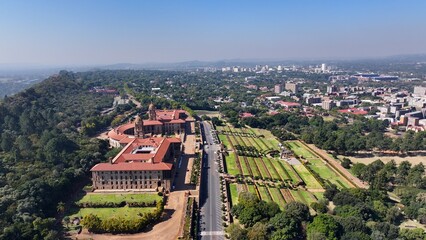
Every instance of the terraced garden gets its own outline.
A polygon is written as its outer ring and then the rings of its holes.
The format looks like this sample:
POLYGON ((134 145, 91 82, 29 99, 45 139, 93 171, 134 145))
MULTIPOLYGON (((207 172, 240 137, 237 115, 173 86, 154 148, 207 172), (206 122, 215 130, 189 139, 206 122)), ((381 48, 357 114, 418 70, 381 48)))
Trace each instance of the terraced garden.
POLYGON ((287 141, 286 144, 295 154, 302 157, 306 160, 307 164, 306 166, 310 168, 311 170, 315 172, 323 179, 333 184, 334 184, 340 188, 349 188, 354 186, 343 177, 335 170, 324 161, 320 159, 321 158, 311 151, 300 142, 298 141, 287 141))
POLYGON ((353 186, 349 182, 317 155, 298 141, 289 141, 285 143, 289 149, 293 151, 295 155, 299 157, 301 161, 286 159, 280 159, 271 154, 280 150, 279 142, 269 131, 261 129, 245 128, 235 128, 229 125, 217 127, 219 138, 226 147, 228 154, 225 159, 227 173, 235 177, 238 183, 233 183, 229 184, 230 191, 233 204, 236 204, 238 200, 238 194, 243 191, 248 191, 253 193, 263 200, 276 202, 281 208, 287 203, 293 201, 298 201, 303 202, 309 205, 313 202, 323 198, 324 185, 331 183, 335 184, 341 188, 345 188, 353 186))

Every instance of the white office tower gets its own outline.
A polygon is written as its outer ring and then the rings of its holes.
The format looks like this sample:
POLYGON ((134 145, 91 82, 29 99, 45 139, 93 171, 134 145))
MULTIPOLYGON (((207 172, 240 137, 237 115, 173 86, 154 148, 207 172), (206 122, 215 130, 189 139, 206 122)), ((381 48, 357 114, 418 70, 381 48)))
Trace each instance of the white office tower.
POLYGON ((326 72, 327 70, 327 65, 324 63, 322 63, 321 66, 321 70, 322 72, 326 72))

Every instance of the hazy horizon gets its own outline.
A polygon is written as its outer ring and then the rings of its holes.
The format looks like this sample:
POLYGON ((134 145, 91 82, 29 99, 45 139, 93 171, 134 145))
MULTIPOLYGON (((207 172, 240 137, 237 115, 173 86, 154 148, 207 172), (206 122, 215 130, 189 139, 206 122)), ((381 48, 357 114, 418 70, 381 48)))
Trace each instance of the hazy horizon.
POLYGON ((121 63, 143 64, 150 63, 172 63, 190 61, 210 61, 258 59, 265 60, 359 59, 411 54, 426 54, 426 15, 422 14, 426 6, 425 1, 284 1, 218 1, 210 2, 188 1, 171 2, 159 1, 152 2, 132 1, 62 1, 45 0, 32 2, 22 1, 0 1, 0 65, 79 66, 107 65, 121 63))

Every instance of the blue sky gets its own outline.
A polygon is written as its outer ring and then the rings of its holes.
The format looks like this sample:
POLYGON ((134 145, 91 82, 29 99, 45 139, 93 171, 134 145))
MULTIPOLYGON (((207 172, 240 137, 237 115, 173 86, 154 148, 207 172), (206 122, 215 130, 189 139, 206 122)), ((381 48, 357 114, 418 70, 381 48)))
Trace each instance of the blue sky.
POLYGON ((399 0, 333 0, 254 1, 246 0, 210 1, 171 1, 157 0, 153 1, 61 0, 40 0, 36 1, 0 0, 0 63, 23 63, 53 65, 82 64, 109 64, 126 62, 135 63, 202 60, 206 61, 228 59, 303 59, 372 57, 399 54, 426 53, 426 1, 420 0, 403 1, 399 0))

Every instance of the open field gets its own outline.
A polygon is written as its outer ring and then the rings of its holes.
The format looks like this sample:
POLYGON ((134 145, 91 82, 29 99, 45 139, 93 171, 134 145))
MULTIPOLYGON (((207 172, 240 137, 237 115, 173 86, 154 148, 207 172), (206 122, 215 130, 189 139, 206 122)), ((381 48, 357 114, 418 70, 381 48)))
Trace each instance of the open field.
POLYGON ((153 212, 155 209, 155 207, 146 207, 142 208, 138 207, 130 207, 124 206, 126 207, 114 208, 82 208, 76 213, 71 215, 69 219, 73 219, 75 217, 79 217, 81 218, 91 213, 98 216, 101 219, 107 219, 113 217, 127 219, 134 219, 139 218, 141 214, 149 212, 153 212))
POLYGON ((133 202, 150 202, 157 201, 155 202, 161 201, 162 197, 155 193, 136 193, 138 194, 130 193, 124 193, 120 194, 110 193, 89 193, 91 194, 86 194, 82 199, 77 202, 82 203, 97 203, 110 202, 115 203, 128 202, 126 203, 133 202))

